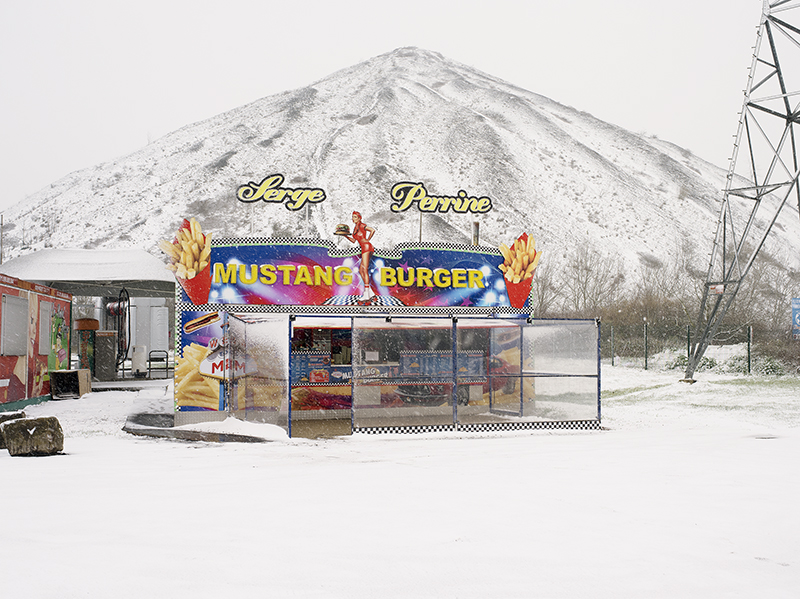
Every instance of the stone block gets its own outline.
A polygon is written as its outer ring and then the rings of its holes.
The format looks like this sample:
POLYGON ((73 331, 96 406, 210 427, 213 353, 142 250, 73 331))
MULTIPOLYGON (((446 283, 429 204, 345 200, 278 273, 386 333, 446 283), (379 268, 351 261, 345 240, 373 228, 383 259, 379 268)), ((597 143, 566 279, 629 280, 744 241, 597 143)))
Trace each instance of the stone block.
POLYGON ((37 456, 57 454, 63 450, 64 437, 60 422, 54 417, 42 417, 40 418, 26 418, 10 420, 0 424, 0 429, 5 439, 5 443, 10 455, 15 456, 37 456))
MULTIPOLYGON (((27 417, 24 411, 16 411, 14 412, 0 413, 0 425, 5 422, 11 420, 19 419, 27 417)), ((2 427, 0 426, 0 449, 5 449, 6 447, 4 439, 4 435, 2 433, 2 427)))

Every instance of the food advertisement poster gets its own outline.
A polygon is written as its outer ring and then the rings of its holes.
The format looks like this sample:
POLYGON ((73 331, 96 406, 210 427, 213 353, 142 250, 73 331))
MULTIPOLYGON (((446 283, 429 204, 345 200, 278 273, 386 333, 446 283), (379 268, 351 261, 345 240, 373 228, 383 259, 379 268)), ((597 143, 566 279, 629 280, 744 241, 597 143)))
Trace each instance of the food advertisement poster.
POLYGON ((176 359, 175 372, 175 396, 176 408, 181 411, 208 410, 220 410, 225 408, 220 405, 220 377, 204 376, 202 372, 212 373, 215 364, 214 355, 221 351, 223 338, 223 319, 217 311, 184 311, 180 317, 182 352, 176 359))
POLYGON ((198 274, 207 278, 206 284, 194 286, 201 289, 201 294, 188 295, 195 289, 183 290, 184 300, 197 304, 282 305, 288 306, 361 305, 444 307, 450 306, 511 307, 522 309, 528 307, 532 279, 514 281, 506 277, 502 268, 507 261, 501 250, 494 251, 484 248, 449 249, 422 244, 401 246, 390 253, 375 252, 370 258, 366 284, 362 276, 363 255, 344 255, 329 241, 316 244, 250 244, 244 239, 234 244, 222 243, 211 247, 208 258, 207 272, 198 274))
MULTIPOLYGON (((263 245, 251 246, 233 245, 213 248, 211 254, 212 273, 209 302, 224 304, 325 305, 355 305, 362 301, 364 285, 359 274, 361 258, 357 256, 331 256, 331 247, 316 245, 263 245)), ((378 251, 372 258, 367 282, 374 294, 369 300, 370 304, 408 306, 485 306, 508 305, 502 274, 497 267, 499 256, 485 253, 427 248, 404 248, 397 258, 382 256, 378 251)))

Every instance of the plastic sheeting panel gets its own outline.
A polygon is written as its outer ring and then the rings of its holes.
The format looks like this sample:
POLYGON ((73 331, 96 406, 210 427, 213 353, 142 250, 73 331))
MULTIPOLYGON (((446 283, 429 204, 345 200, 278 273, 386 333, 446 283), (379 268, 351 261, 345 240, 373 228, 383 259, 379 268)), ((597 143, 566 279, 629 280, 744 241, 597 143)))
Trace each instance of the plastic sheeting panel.
POLYGON ((231 367, 227 371, 226 389, 230 411, 243 413, 244 419, 269 423, 288 428, 289 394, 289 315, 262 316, 257 318, 230 315, 228 337, 231 367))
POLYGON ((353 319, 352 340, 353 392, 353 410, 354 426, 360 427, 453 425, 455 416, 453 401, 453 325, 449 318, 385 318, 357 317, 353 319))
POLYGON ((421 429, 447 426, 514 423, 561 422, 599 420, 599 396, 598 323, 592 320, 569 321, 565 320, 529 321, 520 319, 462 318, 364 318, 353 318, 353 404, 354 426, 359 429, 390 427, 417 427, 421 429))

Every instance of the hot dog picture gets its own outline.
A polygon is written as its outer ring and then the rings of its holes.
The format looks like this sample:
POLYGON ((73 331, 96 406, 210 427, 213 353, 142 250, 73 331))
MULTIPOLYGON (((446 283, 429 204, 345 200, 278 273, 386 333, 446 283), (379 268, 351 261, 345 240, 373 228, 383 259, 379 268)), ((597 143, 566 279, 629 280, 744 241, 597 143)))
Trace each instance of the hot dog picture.
POLYGON ((186 323, 183 328, 184 332, 188 334, 191 333, 220 321, 220 315, 216 312, 214 312, 191 320, 186 323))

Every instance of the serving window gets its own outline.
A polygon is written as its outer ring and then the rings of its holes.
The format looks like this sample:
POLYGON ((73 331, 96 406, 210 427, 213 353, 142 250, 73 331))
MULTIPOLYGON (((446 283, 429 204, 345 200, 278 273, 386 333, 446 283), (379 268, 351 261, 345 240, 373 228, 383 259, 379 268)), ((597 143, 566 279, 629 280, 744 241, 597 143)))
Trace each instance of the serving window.
POLYGON ((352 350, 350 317, 308 317, 297 317, 292 326, 291 381, 291 408, 297 420, 327 418, 349 419, 351 407, 351 380, 352 376, 351 357, 352 350))

